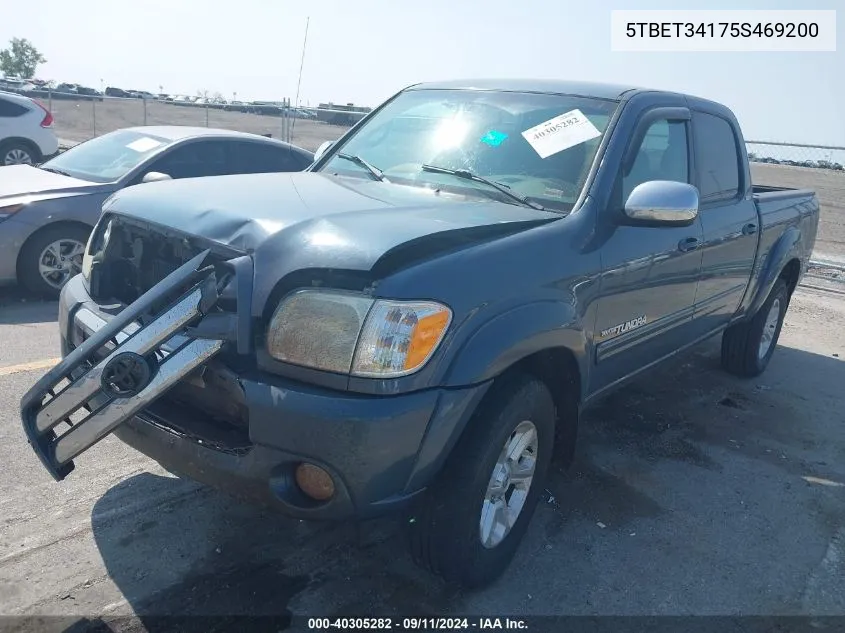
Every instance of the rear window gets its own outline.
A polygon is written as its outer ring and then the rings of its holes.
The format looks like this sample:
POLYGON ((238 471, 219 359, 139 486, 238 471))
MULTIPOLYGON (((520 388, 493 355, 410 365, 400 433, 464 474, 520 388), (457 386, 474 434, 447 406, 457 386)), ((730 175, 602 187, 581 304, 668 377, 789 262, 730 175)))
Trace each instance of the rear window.
POLYGON ((693 112, 693 121, 697 170, 699 174, 699 187, 701 203, 709 203, 733 199, 738 195, 741 180, 740 171, 741 162, 739 157, 737 143, 733 128, 727 120, 717 116, 700 112, 693 112))
POLYGON ((8 118, 20 116, 29 112, 29 109, 18 103, 6 99, 0 96, 0 117, 4 117, 8 118))

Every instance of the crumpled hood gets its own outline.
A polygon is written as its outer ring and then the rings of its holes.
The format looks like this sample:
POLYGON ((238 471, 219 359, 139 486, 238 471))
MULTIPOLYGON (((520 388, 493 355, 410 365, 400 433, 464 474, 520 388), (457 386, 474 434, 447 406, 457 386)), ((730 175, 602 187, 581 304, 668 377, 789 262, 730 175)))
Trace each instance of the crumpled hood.
POLYGON ((400 244, 431 234, 493 225, 535 223, 560 218, 558 214, 480 198, 435 193, 426 189, 355 178, 343 178, 317 172, 296 172, 226 176, 148 183, 126 188, 110 198, 103 207, 104 212, 114 212, 167 227, 258 255, 281 248, 308 251, 314 261, 302 262, 306 265, 369 269, 382 254, 400 244))
POLYGON ((114 186, 100 184, 49 172, 29 165, 13 165, 0 168, 0 206, 26 196, 30 201, 63 196, 85 194, 104 190, 114 186))

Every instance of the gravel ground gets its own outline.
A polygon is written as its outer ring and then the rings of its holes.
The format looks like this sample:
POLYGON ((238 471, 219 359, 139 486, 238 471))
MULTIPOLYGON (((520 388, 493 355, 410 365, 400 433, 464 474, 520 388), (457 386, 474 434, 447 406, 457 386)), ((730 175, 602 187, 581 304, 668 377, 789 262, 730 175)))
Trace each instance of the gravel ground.
POLYGON ((627 387, 586 413, 576 464, 567 472, 553 472, 542 504, 511 568, 493 588, 464 596, 415 568, 406 556, 399 526, 388 520, 360 527, 298 523, 240 504, 212 490, 167 475, 155 463, 110 437, 83 455, 67 481, 54 483, 25 443, 17 415, 18 399, 44 369, 11 371, 7 367, 58 356, 54 303, 27 303, 6 294, 0 317, 0 459, 5 474, 0 478, 0 614, 34 616, 63 615, 62 626, 81 618, 108 620, 137 613, 143 619, 125 622, 120 630, 139 630, 157 614, 293 615, 292 630, 306 630, 304 617, 352 614, 609 615, 845 615, 845 440, 841 390, 845 380, 845 302, 836 293, 800 289, 790 307, 778 350, 765 376, 744 382, 718 370, 718 341, 711 342, 627 387))

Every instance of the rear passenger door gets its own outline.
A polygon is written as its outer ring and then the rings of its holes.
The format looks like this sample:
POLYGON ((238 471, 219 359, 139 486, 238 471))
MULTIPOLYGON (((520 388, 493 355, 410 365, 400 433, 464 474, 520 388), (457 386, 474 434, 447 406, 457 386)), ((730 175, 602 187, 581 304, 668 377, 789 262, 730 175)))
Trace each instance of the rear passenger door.
POLYGON ((702 268, 697 294, 694 316, 696 334, 702 335, 728 323, 739 307, 751 277, 758 241, 758 216, 746 168, 746 159, 741 137, 737 133, 735 124, 720 113, 693 109, 692 116, 695 165, 695 181, 700 193, 700 217, 703 229, 702 268))
POLYGON ((233 152, 233 165, 234 173, 245 174, 254 173, 287 172, 300 171, 310 164, 302 158, 299 154, 284 146, 277 146, 259 142, 238 141, 231 144, 233 152))
POLYGON ((175 179, 224 175, 232 173, 229 155, 229 143, 218 140, 202 140, 189 142, 177 147, 156 159, 142 173, 157 172, 164 173, 175 179))

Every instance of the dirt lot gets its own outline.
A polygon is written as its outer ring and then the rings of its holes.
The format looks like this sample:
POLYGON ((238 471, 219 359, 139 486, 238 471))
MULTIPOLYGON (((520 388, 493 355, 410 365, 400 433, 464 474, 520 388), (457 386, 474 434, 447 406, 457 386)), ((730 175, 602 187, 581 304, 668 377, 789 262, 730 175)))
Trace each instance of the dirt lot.
MULTIPOLYGON (((180 106, 165 103, 135 99, 106 99, 102 101, 57 100, 52 101, 52 110, 55 120, 55 130, 60 139, 77 142, 120 128, 139 125, 180 125, 224 128, 259 134, 270 134, 275 138, 282 138, 286 122, 281 118, 268 115, 249 114, 196 107, 180 106)), ((347 128, 307 120, 287 120, 287 126, 293 125, 293 143, 313 151, 324 141, 338 138, 347 128)))
MULTIPOLYGON (((0 314, 0 346, 4 351, 0 380, 0 499, 0 613, 11 615, 65 615, 60 631, 73 620, 107 620, 135 613, 148 623, 155 614, 292 615, 292 630, 306 630, 306 616, 475 614, 492 616, 540 614, 597 615, 793 615, 845 615, 845 426, 841 392, 845 379, 845 302, 832 293, 800 290, 792 301, 778 351, 767 373, 760 380, 740 381, 717 368, 718 343, 711 343, 625 388, 585 415, 576 465, 568 472, 554 471, 542 504, 512 567, 493 588, 464 596, 414 568, 406 556, 400 526, 388 521, 365 524, 358 535, 352 527, 298 523, 241 505, 213 491, 167 475, 154 463, 110 437, 80 458, 74 473, 61 485, 53 482, 25 443, 16 413, 19 397, 43 370, 8 370, 8 366, 56 357, 55 304, 7 303, 0 314)), ((113 630, 143 630, 140 621, 113 630)))
POLYGON ((752 177, 755 184, 799 188, 807 188, 816 191, 821 207, 821 213, 815 251, 816 256, 835 256, 842 258, 845 254, 845 172, 766 164, 752 163, 752 177))

